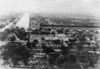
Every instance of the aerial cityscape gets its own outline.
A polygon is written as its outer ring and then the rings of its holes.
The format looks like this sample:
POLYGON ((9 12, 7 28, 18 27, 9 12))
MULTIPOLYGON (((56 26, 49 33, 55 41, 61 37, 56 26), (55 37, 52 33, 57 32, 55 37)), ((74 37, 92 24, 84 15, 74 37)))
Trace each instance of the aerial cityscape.
POLYGON ((0 69, 100 69, 100 0, 0 0, 0 69))
POLYGON ((52 15, 43 15, 45 16, 38 14, 40 15, 29 13, 26 13, 22 14, 12 14, 7 16, 3 16, 0 21, 1 21, 0 30, 0 41, 1 46, 0 48, 1 52, 1 56, 3 63, 4 64, 9 66, 12 68, 16 68, 39 69, 81 69, 95 68, 95 66, 98 66, 99 68, 98 61, 100 53, 99 44, 100 46, 100 36, 99 38, 100 32, 100 27, 99 20, 93 17, 82 18, 80 17, 68 17, 52 15))

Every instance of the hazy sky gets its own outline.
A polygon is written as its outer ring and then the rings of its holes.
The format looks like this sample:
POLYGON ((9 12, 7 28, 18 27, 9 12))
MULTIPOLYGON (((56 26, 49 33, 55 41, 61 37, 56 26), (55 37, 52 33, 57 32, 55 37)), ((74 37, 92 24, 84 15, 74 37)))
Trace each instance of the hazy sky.
POLYGON ((41 13, 39 12, 44 13, 73 13, 78 14, 78 13, 82 14, 84 13, 88 14, 89 12, 89 14, 100 15, 100 0, 0 0, 0 14, 2 14, 8 12, 36 12, 41 13))

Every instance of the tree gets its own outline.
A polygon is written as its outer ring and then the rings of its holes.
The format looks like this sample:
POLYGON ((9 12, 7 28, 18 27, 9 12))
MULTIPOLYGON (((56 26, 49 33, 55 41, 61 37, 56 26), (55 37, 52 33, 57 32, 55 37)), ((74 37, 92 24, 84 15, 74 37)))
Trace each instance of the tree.
POLYGON ((21 29, 16 29, 14 33, 15 33, 17 37, 21 40, 27 40, 27 35, 28 35, 24 28, 19 28, 21 29))
POLYGON ((14 29, 9 32, 9 34, 7 31, 3 33, 8 33, 7 35, 9 35, 10 32, 11 35, 13 36, 8 37, 7 40, 8 38, 8 43, 2 46, 1 48, 2 52, 1 50, 1 55, 3 60, 10 63, 10 62, 14 65, 18 65, 18 62, 21 61, 26 65, 28 64, 28 61, 30 57, 30 53, 28 49, 26 47, 26 43, 22 42, 21 44, 21 40, 27 41, 26 40, 25 38, 27 38, 27 34, 24 28, 18 29, 20 28, 15 28, 17 29, 14 29), (15 41, 18 37, 19 41, 20 42, 15 42, 15 41), (16 35, 13 35, 14 33, 16 35), (14 36, 17 35, 16 37, 14 36))
POLYGON ((10 42, 5 45, 3 46, 2 47, 3 50, 1 54, 3 58, 1 58, 5 61, 6 60, 7 61, 11 60, 11 64, 12 63, 15 65, 19 64, 18 63, 18 61, 23 61, 23 62, 25 65, 28 64, 28 60, 30 56, 30 54, 28 50, 26 49, 25 45, 24 45, 20 43, 14 43, 10 42))

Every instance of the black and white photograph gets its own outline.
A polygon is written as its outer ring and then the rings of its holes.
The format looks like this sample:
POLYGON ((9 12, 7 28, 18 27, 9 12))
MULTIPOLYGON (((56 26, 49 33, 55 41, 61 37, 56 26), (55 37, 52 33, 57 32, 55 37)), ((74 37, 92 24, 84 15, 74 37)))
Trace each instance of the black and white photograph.
POLYGON ((0 69, 100 69, 100 0, 0 0, 0 69))

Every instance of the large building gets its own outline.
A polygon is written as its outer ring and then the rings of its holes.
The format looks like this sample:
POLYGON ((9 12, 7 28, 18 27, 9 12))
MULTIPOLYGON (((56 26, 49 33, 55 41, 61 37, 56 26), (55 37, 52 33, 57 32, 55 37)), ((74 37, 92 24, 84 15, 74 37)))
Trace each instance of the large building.
POLYGON ((30 27, 32 28, 36 28, 36 29, 40 28, 40 24, 39 21, 35 20, 30 20, 30 27))

